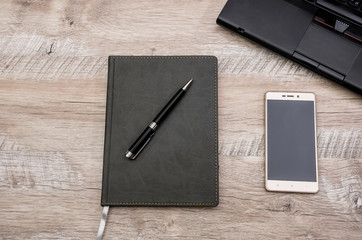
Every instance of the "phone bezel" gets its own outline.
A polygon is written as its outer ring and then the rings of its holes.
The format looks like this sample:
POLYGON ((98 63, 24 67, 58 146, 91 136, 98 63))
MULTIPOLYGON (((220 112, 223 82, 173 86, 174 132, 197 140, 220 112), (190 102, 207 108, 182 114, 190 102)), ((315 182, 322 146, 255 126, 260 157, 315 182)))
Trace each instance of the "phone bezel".
POLYGON ((281 92, 267 92, 265 95, 265 188, 269 191, 292 192, 315 193, 319 191, 318 182, 319 182, 318 173, 318 159, 317 155, 316 120, 316 115, 315 96, 313 93, 281 92), (297 101, 312 101, 314 108, 314 116, 313 114, 314 122, 315 150, 315 154, 316 158, 315 160, 316 168, 316 182, 292 181, 268 180, 268 163, 267 132, 267 111, 268 113, 267 104, 267 100, 274 100, 297 101))

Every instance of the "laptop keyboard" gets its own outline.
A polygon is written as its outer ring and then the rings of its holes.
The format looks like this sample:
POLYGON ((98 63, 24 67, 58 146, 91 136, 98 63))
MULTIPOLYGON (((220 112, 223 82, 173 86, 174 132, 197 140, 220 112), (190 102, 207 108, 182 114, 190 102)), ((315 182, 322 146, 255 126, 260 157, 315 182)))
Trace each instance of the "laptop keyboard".
POLYGON ((352 24, 348 23, 345 21, 335 16, 335 15, 325 11, 320 11, 315 15, 314 19, 315 23, 316 23, 330 29, 340 33, 359 43, 362 43, 362 28, 352 24))
MULTIPOLYGON (((333 3, 338 3, 346 6, 354 10, 356 10, 360 12, 362 12, 362 0, 328 0, 329 2, 333 3)), ((318 2, 318 0, 308 0, 306 1, 313 2, 318 2)))
POLYGON ((362 0, 335 0, 335 2, 339 2, 344 4, 345 5, 357 10, 361 11, 362 12, 361 6, 362 4, 362 0))

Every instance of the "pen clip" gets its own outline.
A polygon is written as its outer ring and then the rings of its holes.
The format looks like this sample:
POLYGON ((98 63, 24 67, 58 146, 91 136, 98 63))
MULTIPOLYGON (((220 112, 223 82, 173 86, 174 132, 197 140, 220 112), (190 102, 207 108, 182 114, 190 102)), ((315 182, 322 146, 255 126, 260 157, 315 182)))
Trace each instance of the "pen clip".
POLYGON ((146 146, 150 141, 152 137, 153 137, 155 133, 153 133, 143 145, 139 150, 132 158, 132 160, 135 159, 146 146))

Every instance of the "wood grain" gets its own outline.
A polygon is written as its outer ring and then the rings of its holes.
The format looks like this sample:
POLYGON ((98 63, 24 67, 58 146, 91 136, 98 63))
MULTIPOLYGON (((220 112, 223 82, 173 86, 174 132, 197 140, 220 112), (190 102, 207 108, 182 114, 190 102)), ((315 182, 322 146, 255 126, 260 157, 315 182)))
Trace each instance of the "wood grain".
POLYGON ((112 55, 216 55, 219 60, 219 146, 220 168, 220 205, 215 208, 111 208, 104 239, 362 239, 362 97, 274 53, 215 24, 216 19, 226 0, 176 1, 84 0, 78 1, 15 0, 0 2, 0 194, 0 239, 89 239, 95 237, 101 214, 100 202, 107 73, 107 56, 112 55), (271 193, 264 190, 264 94, 268 91, 294 91, 315 92, 317 99, 317 118, 320 192, 316 194, 271 193))

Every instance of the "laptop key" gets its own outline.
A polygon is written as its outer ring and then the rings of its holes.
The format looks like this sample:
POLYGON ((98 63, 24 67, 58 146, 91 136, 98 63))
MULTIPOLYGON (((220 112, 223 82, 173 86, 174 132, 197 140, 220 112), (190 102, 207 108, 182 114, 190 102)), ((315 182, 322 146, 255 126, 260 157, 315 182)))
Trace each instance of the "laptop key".
MULTIPOLYGON (((337 1, 333 1, 333 2, 326 0, 316 0, 316 5, 330 10, 343 16, 349 19, 350 20, 355 21, 361 28, 362 26, 362 17, 358 15, 361 15, 359 14, 351 14, 351 10, 355 9, 356 8, 348 4, 348 7, 346 2, 345 4, 341 3, 340 3, 339 7, 338 4, 334 4, 338 2, 337 1)), ((361 2, 361 0, 357 0, 359 1, 359 5, 361 2)), ((356 9, 357 11, 361 11, 360 9, 356 9)), ((352 0, 348 0, 350 1, 352 0)))
POLYGON ((353 6, 351 7, 359 8, 361 5, 362 0, 348 0, 349 5, 353 6))

